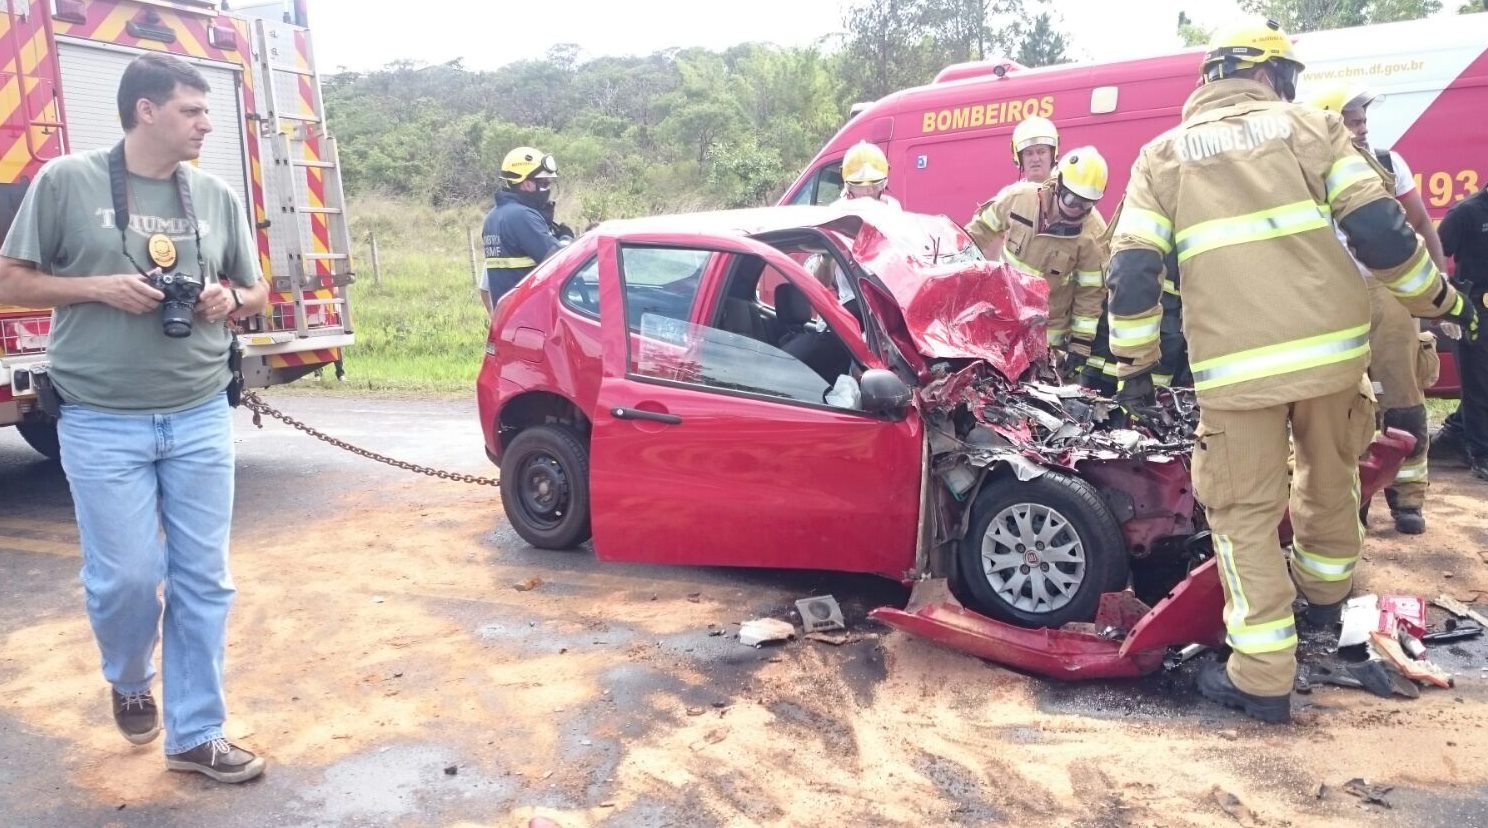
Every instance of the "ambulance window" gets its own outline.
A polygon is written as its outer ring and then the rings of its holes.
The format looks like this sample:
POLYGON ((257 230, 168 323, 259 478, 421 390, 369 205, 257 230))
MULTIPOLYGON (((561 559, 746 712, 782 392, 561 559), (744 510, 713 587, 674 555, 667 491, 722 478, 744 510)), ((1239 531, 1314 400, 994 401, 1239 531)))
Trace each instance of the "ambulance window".
POLYGON ((841 161, 839 160, 822 167, 812 176, 811 180, 792 197, 791 204, 801 205, 806 204, 819 205, 832 203, 840 196, 843 186, 841 171, 841 161))

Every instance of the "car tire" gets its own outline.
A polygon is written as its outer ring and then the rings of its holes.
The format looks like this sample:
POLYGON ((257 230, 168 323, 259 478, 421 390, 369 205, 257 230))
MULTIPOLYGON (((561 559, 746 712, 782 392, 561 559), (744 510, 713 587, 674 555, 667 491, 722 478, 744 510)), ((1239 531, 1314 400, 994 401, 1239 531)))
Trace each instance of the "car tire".
POLYGON ((17 429, 22 437, 31 447, 51 460, 56 460, 60 458, 61 451, 58 433, 58 424, 55 419, 45 418, 24 421, 16 424, 17 429))
POLYGON ((545 549, 573 549, 591 536, 589 502, 589 467, 587 446, 569 429, 560 425, 545 424, 522 430, 507 446, 502 455, 500 486, 504 510, 511 525, 522 538, 534 546, 545 549))
POLYGON ((970 529, 958 546, 957 576, 963 600, 976 612, 1026 628, 1058 627, 1067 623, 1092 621, 1102 593, 1124 589, 1129 577, 1129 559, 1119 524, 1094 487, 1084 480, 1048 472, 1027 482, 1008 476, 987 484, 975 499, 970 529), (1046 559, 1055 552, 1059 559, 1046 559))

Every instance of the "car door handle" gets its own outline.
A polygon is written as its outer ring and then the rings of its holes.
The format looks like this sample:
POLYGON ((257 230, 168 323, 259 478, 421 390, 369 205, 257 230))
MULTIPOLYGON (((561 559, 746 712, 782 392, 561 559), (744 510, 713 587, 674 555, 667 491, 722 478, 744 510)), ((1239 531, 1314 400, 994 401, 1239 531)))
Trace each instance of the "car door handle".
POLYGON ((617 407, 612 409, 612 415, 617 419, 647 420, 670 424, 682 424, 682 418, 676 415, 630 408, 617 407))

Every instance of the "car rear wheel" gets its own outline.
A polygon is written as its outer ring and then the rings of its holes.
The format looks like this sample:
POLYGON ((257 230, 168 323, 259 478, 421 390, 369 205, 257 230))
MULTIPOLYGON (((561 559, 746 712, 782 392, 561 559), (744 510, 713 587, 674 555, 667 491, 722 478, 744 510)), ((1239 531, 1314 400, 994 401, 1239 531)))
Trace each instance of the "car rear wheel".
POLYGON ((547 549, 572 549, 590 538, 589 485, 587 448, 572 431, 562 426, 548 424, 531 427, 519 433, 502 453, 500 485, 504 510, 510 523, 520 536, 534 546, 547 549))
POLYGON ((1082 480, 1049 472, 1026 482, 1010 476, 990 483, 981 491, 974 504, 971 527, 958 548, 958 579, 965 600, 977 611, 997 619, 1026 627, 1057 627, 1070 622, 1093 620, 1102 593, 1124 589, 1129 575, 1128 557, 1119 526, 1093 486, 1082 480))
POLYGON ((24 440, 34 449, 48 458, 54 460, 59 459, 61 452, 56 420, 49 418, 17 422, 17 429, 24 440))

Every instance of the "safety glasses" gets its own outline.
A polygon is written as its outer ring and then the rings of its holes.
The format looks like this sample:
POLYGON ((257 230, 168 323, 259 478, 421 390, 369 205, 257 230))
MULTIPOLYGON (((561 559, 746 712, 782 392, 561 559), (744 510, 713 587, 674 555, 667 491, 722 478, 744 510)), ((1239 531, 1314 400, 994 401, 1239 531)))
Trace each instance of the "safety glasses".
POLYGON ((1057 197, 1060 204, 1068 210, 1075 212, 1086 212, 1092 209, 1097 201, 1085 198, 1064 187, 1060 187, 1057 197))

